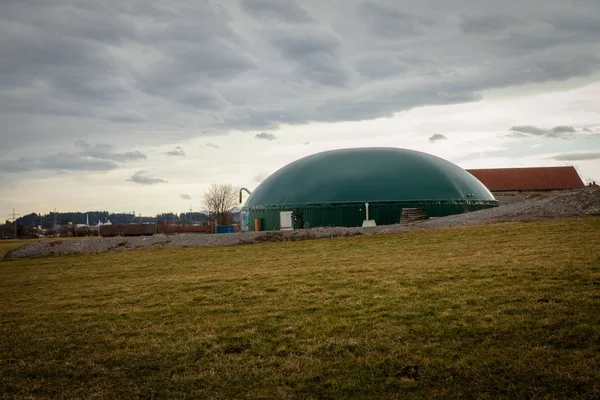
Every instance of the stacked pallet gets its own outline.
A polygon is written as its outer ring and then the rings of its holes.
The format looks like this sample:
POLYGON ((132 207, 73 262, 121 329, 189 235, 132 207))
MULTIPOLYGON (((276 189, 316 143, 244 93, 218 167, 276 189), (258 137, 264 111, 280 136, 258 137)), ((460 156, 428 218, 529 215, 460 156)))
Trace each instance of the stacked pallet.
POLYGON ((400 219, 400 224, 405 225, 409 224, 428 219, 427 214, 425 209, 421 208, 403 208, 400 219))

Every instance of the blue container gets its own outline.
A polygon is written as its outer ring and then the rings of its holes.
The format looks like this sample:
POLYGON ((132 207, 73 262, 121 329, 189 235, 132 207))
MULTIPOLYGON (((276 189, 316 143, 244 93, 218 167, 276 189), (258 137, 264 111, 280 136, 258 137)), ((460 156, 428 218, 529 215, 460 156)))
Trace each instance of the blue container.
POLYGON ((234 233, 234 226, 232 225, 218 225, 216 228, 216 233, 219 234, 225 234, 234 233))

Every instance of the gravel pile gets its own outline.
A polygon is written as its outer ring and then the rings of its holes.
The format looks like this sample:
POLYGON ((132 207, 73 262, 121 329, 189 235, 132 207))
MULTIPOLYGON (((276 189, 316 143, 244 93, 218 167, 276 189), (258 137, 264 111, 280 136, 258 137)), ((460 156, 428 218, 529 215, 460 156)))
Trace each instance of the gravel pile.
POLYGON ((441 218, 433 218, 419 225, 423 229, 495 222, 500 220, 523 219, 557 218, 581 215, 600 215, 600 189, 589 188, 576 191, 545 194, 541 194, 506 196, 496 196, 500 203, 499 207, 463 214, 454 215, 441 218))
POLYGON ((322 228, 315 228, 297 231, 261 232, 247 232, 215 235, 211 234, 188 234, 158 235, 139 237, 129 237, 99 238, 95 237, 76 239, 60 239, 31 243, 15 250, 7 256, 11 258, 86 253, 96 253, 108 251, 122 251, 146 248, 177 248, 211 246, 225 246, 271 242, 293 241, 337 237, 347 237, 367 234, 397 232, 412 229, 406 226, 393 225, 368 228, 346 228, 342 227, 322 228))
POLYGON ((96 253, 108 251, 122 251, 145 248, 175 248, 209 246, 224 246, 270 242, 292 241, 334 237, 344 237, 382 233, 388 233, 418 229, 429 229, 443 227, 488 223, 500 220, 526 218, 565 217, 575 215, 600 214, 600 189, 585 189, 585 190, 563 193, 532 195, 497 196, 501 205, 496 208, 432 219, 408 225, 394 225, 365 228, 345 228, 341 227, 325 228, 315 228, 297 231, 263 232, 248 232, 216 235, 206 234, 189 234, 157 235, 145 237, 134 237, 63 239, 31 243, 15 250, 7 256, 13 258, 84 253, 96 253))

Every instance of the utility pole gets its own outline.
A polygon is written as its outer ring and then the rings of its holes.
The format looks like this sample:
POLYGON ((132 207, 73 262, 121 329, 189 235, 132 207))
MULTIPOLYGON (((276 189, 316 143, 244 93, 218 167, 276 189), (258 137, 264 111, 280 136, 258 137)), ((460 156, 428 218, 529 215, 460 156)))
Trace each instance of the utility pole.
POLYGON ((21 215, 20 214, 16 214, 15 211, 14 207, 13 209, 13 213, 8 216, 9 220, 12 220, 13 228, 13 239, 17 239, 17 217, 21 215))
POLYGON ((17 228, 16 217, 15 210, 13 207, 13 214, 12 212, 13 220, 14 235, 13 238, 16 239, 17 237, 17 228))

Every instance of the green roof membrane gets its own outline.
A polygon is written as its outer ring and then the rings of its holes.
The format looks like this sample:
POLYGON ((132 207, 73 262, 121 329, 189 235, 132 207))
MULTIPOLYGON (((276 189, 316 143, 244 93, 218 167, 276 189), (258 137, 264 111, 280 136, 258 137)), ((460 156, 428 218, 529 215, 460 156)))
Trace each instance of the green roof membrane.
POLYGON ((463 169, 454 164, 440 158, 421 152, 397 148, 358 148, 336 150, 319 153, 297 160, 282 168, 270 176, 258 186, 246 202, 245 207, 271 205, 360 202, 373 202, 427 200, 495 200, 493 196, 483 184, 463 169))

